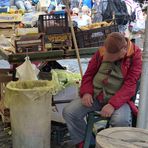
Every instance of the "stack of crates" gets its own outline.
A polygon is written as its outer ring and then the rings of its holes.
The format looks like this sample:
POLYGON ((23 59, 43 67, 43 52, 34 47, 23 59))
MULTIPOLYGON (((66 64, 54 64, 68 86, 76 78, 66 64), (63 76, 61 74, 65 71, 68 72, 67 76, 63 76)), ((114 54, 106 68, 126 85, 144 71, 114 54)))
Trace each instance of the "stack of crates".
MULTIPOLYGON (((66 139, 66 134, 68 134, 68 130, 66 124, 62 123, 60 123, 52 121, 51 124, 51 128, 52 126, 51 131, 51 140, 53 145, 57 144, 55 145, 61 145, 66 139)), ((67 138, 69 138, 68 136, 67 138)))
POLYGON ((39 16, 38 25, 39 32, 45 33, 45 43, 46 41, 45 47, 49 49, 67 49, 71 48, 72 45, 71 40, 71 35, 69 31, 68 19, 68 15, 67 12, 63 11, 55 11, 55 12, 48 14, 44 14, 39 16))

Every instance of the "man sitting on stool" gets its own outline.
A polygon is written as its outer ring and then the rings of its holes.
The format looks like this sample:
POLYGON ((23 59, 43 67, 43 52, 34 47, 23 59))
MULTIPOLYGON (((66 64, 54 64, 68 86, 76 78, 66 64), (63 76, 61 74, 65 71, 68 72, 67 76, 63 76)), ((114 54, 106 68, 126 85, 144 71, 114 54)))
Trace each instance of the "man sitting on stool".
POLYGON ((114 32, 109 34, 102 47, 94 54, 89 63, 86 71, 82 79, 80 90, 80 98, 82 99, 77 99, 73 101, 64 108, 63 112, 63 116, 66 122, 73 142, 77 148, 83 148, 83 142, 85 134, 86 123, 84 118, 89 112, 94 111, 100 111, 102 117, 111 117, 110 122, 110 126, 115 127, 126 127, 131 126, 132 120, 132 112, 137 115, 137 109, 134 103, 131 99, 134 95, 136 90, 136 84, 140 76, 142 68, 142 57, 141 50, 134 44, 120 33, 118 32, 114 32))

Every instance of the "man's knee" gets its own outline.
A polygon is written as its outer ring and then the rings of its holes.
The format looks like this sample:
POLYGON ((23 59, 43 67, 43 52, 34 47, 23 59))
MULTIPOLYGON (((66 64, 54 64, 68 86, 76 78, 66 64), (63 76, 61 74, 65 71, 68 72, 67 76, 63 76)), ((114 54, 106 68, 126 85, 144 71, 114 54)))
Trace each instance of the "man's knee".
POLYGON ((63 117, 65 120, 70 116, 71 112, 69 106, 65 106, 62 113, 63 115, 63 117))
POLYGON ((127 127, 131 126, 131 121, 132 123, 131 118, 124 117, 120 116, 113 116, 110 120, 110 125, 113 127, 127 127))
POLYGON ((78 104, 77 106, 77 101, 75 100, 65 106, 62 113, 63 114, 63 118, 66 120, 68 118, 72 118, 76 115, 74 114, 77 114, 77 108, 78 104))
POLYGON ((128 104, 125 104, 122 106, 117 110, 116 109, 112 116, 110 120, 110 125, 114 127, 126 127, 131 126, 132 122, 132 117, 131 110, 128 104))

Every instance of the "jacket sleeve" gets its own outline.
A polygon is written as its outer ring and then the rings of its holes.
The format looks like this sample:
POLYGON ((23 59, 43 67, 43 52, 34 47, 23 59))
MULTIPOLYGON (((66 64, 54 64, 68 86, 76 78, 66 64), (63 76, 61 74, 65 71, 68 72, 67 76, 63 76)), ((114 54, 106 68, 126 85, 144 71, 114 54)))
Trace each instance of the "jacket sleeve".
POLYGON ((123 104, 129 102, 132 97, 133 96, 134 96, 136 88, 137 82, 141 74, 142 68, 142 55, 141 50, 137 47, 135 45, 135 51, 132 58, 130 69, 128 71, 127 75, 125 77, 124 82, 121 88, 117 91, 115 95, 110 98, 109 103, 116 109, 120 108, 123 104))
POLYGON ((89 93, 89 94, 93 95, 93 79, 95 75, 97 72, 98 68, 100 64, 99 59, 100 59, 100 55, 98 50, 92 57, 88 64, 87 70, 86 71, 82 78, 80 89, 80 97, 82 97, 85 93, 89 93))

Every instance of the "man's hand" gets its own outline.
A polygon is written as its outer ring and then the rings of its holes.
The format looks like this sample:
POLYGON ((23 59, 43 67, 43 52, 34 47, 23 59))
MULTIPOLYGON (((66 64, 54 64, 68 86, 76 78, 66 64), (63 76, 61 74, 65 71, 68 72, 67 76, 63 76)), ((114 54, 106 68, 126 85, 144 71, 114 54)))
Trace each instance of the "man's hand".
POLYGON ((111 116, 115 109, 114 108, 111 104, 107 104, 102 108, 101 112, 100 112, 102 117, 111 117, 111 116))
POLYGON ((87 93, 88 94, 84 94, 81 100, 82 100, 82 104, 87 107, 91 107, 93 102, 93 100, 92 95, 91 95, 87 93))

